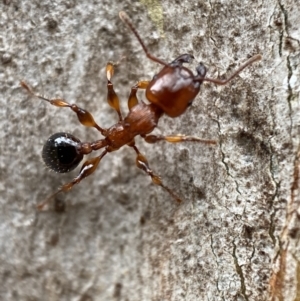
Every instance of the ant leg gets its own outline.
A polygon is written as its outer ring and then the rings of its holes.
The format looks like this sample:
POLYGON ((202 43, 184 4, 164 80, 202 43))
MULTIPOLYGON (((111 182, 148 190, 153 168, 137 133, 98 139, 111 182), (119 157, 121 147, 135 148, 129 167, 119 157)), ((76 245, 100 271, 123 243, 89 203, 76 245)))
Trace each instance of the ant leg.
POLYGON ((67 107, 69 108, 77 114, 78 119, 82 125, 89 127, 93 127, 100 131, 102 135, 106 136, 106 130, 102 128, 95 122, 93 117, 92 114, 85 110, 79 107, 75 104, 71 104, 67 103, 64 99, 56 98, 58 99, 49 99, 42 96, 33 92, 31 88, 23 81, 20 82, 20 83, 22 87, 26 89, 31 95, 36 97, 42 100, 44 100, 57 107, 67 107))
POLYGON ((130 145, 135 151, 137 153, 136 162, 137 167, 141 169, 148 174, 151 178, 153 183, 157 185, 162 187, 165 190, 179 203, 183 202, 182 201, 173 191, 162 183, 161 178, 152 171, 146 158, 139 152, 138 148, 134 145, 130 145))
POLYGON ((198 76, 195 77, 194 80, 195 81, 201 82, 206 81, 214 83, 218 85, 224 85, 226 84, 239 74, 240 72, 253 63, 262 59, 262 57, 259 53, 251 58, 239 67, 229 78, 224 80, 209 78, 204 77, 203 75, 199 74, 198 68, 197 67, 198 76))
POLYGON ((138 81, 131 89, 131 91, 128 100, 128 107, 130 111, 134 106, 138 104, 138 100, 136 94, 138 89, 146 89, 149 84, 150 81, 138 81))
POLYGON ((186 142, 198 142, 210 145, 215 145, 217 142, 215 140, 211 140, 203 139, 193 136, 179 135, 172 135, 168 136, 156 135, 149 135, 147 136, 143 136, 144 140, 148 143, 153 144, 151 143, 156 143, 160 141, 166 141, 171 143, 186 142))
POLYGON ((85 162, 84 163, 81 168, 79 175, 76 177, 70 182, 65 184, 56 192, 50 196, 43 202, 37 205, 37 210, 42 210, 44 206, 50 202, 56 195, 62 192, 66 192, 70 190, 73 186, 79 183, 85 178, 92 174, 96 169, 99 163, 103 157, 107 154, 107 150, 105 150, 98 156, 90 159, 85 162))
POLYGON ((107 86, 107 101, 110 106, 117 112, 120 121, 123 120, 122 115, 120 109, 120 105, 119 98, 115 92, 114 89, 111 79, 114 73, 114 63, 110 62, 108 62, 106 66, 107 86))

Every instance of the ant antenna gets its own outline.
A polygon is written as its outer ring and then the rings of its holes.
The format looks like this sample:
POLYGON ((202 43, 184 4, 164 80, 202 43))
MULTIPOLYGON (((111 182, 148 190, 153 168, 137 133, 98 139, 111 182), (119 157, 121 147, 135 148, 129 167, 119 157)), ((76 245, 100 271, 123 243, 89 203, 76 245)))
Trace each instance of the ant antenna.
POLYGON ((129 17, 124 11, 120 11, 119 14, 120 19, 129 27, 139 42, 143 49, 147 57, 155 62, 156 62, 165 66, 168 66, 168 64, 162 60, 154 56, 150 53, 142 40, 141 36, 139 34, 131 21, 129 17))
POLYGON ((218 85, 225 85, 235 77, 243 70, 248 66, 255 62, 256 61, 258 61, 262 59, 262 57, 259 53, 251 58, 243 64, 227 79, 223 80, 210 78, 204 77, 195 77, 194 81, 206 81, 214 83, 218 85))
MULTIPOLYGON (((120 19, 128 26, 135 36, 139 42, 143 49, 147 57, 153 61, 165 66, 166 66, 170 65, 168 64, 162 60, 154 56, 150 53, 142 40, 141 36, 139 34, 131 21, 129 17, 124 11, 120 11, 119 14, 120 19)), ((237 69, 228 79, 222 80, 198 76, 194 78, 194 81, 206 81, 214 83, 218 85, 224 85, 226 84, 239 74, 241 71, 254 62, 262 59, 262 55, 258 54, 249 59, 249 60, 237 69)))

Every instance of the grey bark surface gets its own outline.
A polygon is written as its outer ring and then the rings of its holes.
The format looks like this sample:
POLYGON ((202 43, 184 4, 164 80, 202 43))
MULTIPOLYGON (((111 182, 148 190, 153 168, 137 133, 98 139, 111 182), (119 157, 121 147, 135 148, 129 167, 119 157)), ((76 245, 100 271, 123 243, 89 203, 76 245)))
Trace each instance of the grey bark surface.
MULTIPOLYGON (((300 17, 298 1, 195 1, 21 1, 8 0, 0 2, 0 230, 0 300, 126 300, 131 301, 166 300, 300 300, 299 202, 299 104, 300 17), (66 204, 65 212, 59 213, 52 208, 39 213, 34 206, 77 175, 79 168, 67 175, 56 174, 46 169, 41 160, 41 150, 46 139, 55 132, 67 131, 86 141, 101 139, 96 130, 82 127, 70 110, 56 108, 30 96, 20 87, 19 80, 25 80, 35 91, 50 97, 61 97, 89 110, 102 127, 109 127, 117 121, 117 114, 107 105, 105 69, 106 61, 117 61, 124 56, 113 80, 125 113, 129 89, 136 81, 150 79, 162 67, 147 59, 136 39, 118 17, 119 10, 125 10, 130 16, 151 52, 164 60, 171 61, 182 53, 192 53, 196 60, 190 65, 193 71, 200 60, 208 67, 208 77, 226 76, 252 55, 262 53, 263 60, 247 69, 228 85, 221 87, 208 83, 203 84, 201 92, 184 115, 174 119, 163 117, 154 133, 173 134, 179 133, 217 140, 219 145, 214 147, 193 143, 149 145, 137 138, 137 144, 166 185, 178 193, 184 201, 180 206, 135 166, 135 153, 127 147, 106 156, 95 173, 68 193, 58 196, 66 204)), ((141 92, 138 98, 146 100, 141 92)))

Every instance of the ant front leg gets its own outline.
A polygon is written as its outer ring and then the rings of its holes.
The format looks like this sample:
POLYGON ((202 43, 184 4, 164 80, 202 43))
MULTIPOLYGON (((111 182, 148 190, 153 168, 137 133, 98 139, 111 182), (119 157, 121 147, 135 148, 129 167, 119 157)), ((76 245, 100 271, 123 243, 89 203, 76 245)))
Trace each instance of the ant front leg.
POLYGON ((57 107, 67 107, 77 114, 78 119, 82 125, 89 127, 93 127, 100 131, 102 135, 106 136, 106 130, 100 127, 95 121, 91 113, 79 107, 75 104, 71 104, 67 103, 64 99, 56 98, 58 99, 49 99, 42 96, 33 92, 31 88, 23 81, 21 81, 20 85, 28 91, 31 95, 36 97, 42 100, 44 100, 57 107))
POLYGON ((70 182, 63 185, 58 191, 51 195, 43 202, 37 205, 37 210, 42 210, 44 207, 46 205, 58 194, 62 192, 66 192, 70 190, 73 186, 81 182, 82 180, 90 175, 97 169, 98 165, 103 157, 107 154, 107 150, 105 150, 98 156, 90 159, 85 162, 81 168, 79 175, 76 177, 70 182))
POLYGON ((211 140, 203 139, 193 136, 189 136, 183 135, 177 134, 179 135, 162 136, 164 135, 154 135, 142 136, 146 142, 152 144, 152 143, 156 143, 160 141, 166 141, 171 143, 188 142, 198 142, 210 145, 215 145, 217 142, 215 140, 211 140))
MULTIPOLYGON (((119 99, 116 93, 115 93, 113 85, 111 81, 112 78, 114 73, 114 66, 117 65, 111 62, 108 62, 106 68, 106 73, 108 82, 107 85, 108 92, 107 95, 107 100, 110 106, 114 109, 115 109, 118 114, 120 122, 122 120, 123 120, 120 109, 119 99)), ((129 110, 137 104, 138 104, 138 100, 136 94, 138 89, 146 89, 149 83, 149 81, 140 81, 132 87, 131 90, 128 100, 128 106, 129 110)))
POLYGON ((148 162, 146 158, 139 152, 138 148, 134 145, 132 146, 136 153, 137 153, 136 162, 137 167, 139 168, 148 174, 151 178, 153 183, 157 185, 162 187, 165 190, 179 203, 183 202, 182 201, 171 189, 164 185, 160 177, 154 173, 150 167, 148 162))
POLYGON ((150 81, 138 81, 131 89, 131 91, 128 100, 128 107, 130 111, 134 106, 138 104, 138 100, 136 94, 139 88, 140 89, 146 89, 148 86, 150 81))
POLYGON ((114 66, 115 64, 111 62, 108 62, 106 67, 107 85, 107 101, 108 103, 117 113, 120 121, 124 120, 123 119, 120 109, 120 103, 119 98, 114 90, 113 84, 112 84, 111 80, 114 74, 114 66))

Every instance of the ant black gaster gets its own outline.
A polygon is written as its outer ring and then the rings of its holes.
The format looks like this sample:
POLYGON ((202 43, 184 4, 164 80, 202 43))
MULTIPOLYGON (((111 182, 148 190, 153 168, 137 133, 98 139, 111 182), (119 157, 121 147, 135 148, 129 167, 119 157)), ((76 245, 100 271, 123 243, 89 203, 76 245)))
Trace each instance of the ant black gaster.
POLYGON ((139 135, 148 143, 155 143, 162 140, 173 143, 189 141, 200 142, 212 145, 217 143, 213 140, 206 140, 191 136, 179 135, 168 136, 148 135, 155 129, 161 116, 165 114, 173 118, 182 115, 198 94, 203 81, 208 81, 220 85, 225 85, 235 77, 245 68, 254 62, 261 59, 261 55, 255 55, 241 66, 226 80, 207 78, 205 66, 201 63, 197 66, 195 76, 190 70, 183 66, 183 63, 189 63, 194 57, 189 54, 182 54, 172 62, 168 63, 154 56, 148 51, 136 29, 125 12, 120 11, 119 15, 121 19, 131 30, 141 45, 147 57, 153 61, 163 65, 162 70, 149 81, 140 81, 132 87, 128 102, 129 114, 123 119, 120 109, 119 99, 115 92, 111 81, 114 71, 114 64, 110 62, 106 65, 107 87, 107 100, 110 106, 115 109, 119 117, 119 121, 108 129, 101 128, 94 120, 92 114, 74 104, 70 104, 63 99, 49 99, 34 93, 30 87, 22 80, 21 84, 30 94, 48 102, 52 105, 59 107, 67 107, 76 113, 79 120, 84 126, 96 128, 105 138, 91 142, 82 142, 71 134, 62 132, 52 135, 44 145, 42 155, 46 165, 55 172, 66 173, 76 168, 86 154, 104 148, 104 150, 100 155, 87 160, 83 165, 78 176, 68 183, 63 185, 60 189, 38 205, 39 210, 43 208, 51 199, 59 193, 68 191, 76 184, 94 172, 102 158, 108 153, 117 150, 125 145, 132 147, 137 154, 136 165, 150 176, 153 183, 160 186, 179 202, 181 202, 180 198, 162 182, 161 178, 152 171, 145 156, 141 154, 135 144, 135 137, 139 135), (136 94, 138 89, 145 89, 147 98, 150 104, 138 101, 136 94))

